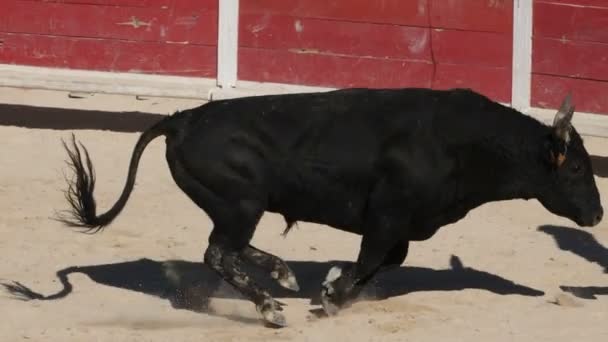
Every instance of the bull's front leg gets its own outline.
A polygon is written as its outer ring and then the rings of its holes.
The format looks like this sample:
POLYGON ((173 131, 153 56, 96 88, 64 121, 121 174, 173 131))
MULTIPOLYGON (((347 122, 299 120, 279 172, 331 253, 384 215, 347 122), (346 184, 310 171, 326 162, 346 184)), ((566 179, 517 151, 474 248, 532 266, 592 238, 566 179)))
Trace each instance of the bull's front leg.
POLYGON ((334 315, 343 307, 349 304, 358 296, 365 284, 381 270, 396 265, 402 264, 408 252, 407 231, 407 226, 410 216, 402 186, 397 186, 387 178, 379 182, 370 195, 368 210, 365 215, 365 221, 359 253, 356 263, 347 266, 343 268, 335 267, 331 269, 322 285, 321 300, 325 312, 329 315, 334 315))
POLYGON ((393 235, 392 240, 379 232, 375 232, 363 236, 359 256, 357 262, 342 268, 335 266, 328 273, 325 280, 322 285, 321 296, 321 302, 325 312, 329 315, 336 315, 340 309, 350 304, 358 296, 365 285, 380 271, 386 270, 393 267, 401 265, 406 258, 409 244, 406 240, 395 242, 394 235, 387 232, 383 234, 393 235))

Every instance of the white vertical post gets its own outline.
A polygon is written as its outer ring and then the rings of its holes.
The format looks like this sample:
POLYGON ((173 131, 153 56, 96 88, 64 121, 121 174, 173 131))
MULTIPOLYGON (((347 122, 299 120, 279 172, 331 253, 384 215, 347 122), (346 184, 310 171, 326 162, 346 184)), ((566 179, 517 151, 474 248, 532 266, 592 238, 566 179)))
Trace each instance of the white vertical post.
POLYGON ((233 87, 236 85, 237 77, 238 53, 238 36, 239 14, 239 0, 218 0, 219 4, 218 23, 217 82, 218 86, 224 88, 233 87))
POLYGON ((513 4, 513 44, 512 77, 512 106, 519 110, 525 110, 530 107, 531 89, 532 56, 533 10, 533 0, 515 0, 513 4))

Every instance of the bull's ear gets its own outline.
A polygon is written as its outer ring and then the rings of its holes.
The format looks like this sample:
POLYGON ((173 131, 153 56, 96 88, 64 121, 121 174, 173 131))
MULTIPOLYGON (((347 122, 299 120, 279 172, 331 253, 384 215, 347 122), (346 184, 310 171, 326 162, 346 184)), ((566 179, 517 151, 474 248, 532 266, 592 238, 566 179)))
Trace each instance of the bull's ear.
POLYGON ((570 135, 572 127, 571 122, 574 112, 575 108, 572 104, 571 93, 568 94, 563 101, 559 109, 554 118, 553 125, 555 136, 567 145, 570 140, 570 135))

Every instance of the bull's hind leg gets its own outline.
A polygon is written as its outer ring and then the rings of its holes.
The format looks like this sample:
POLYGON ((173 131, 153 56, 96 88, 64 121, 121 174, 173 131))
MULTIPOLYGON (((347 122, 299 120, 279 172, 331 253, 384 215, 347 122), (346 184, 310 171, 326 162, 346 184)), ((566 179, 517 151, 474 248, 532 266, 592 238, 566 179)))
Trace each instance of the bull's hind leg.
POLYGON ((240 253, 229 247, 224 246, 211 242, 205 253, 204 262, 215 271, 227 282, 237 289, 243 295, 255 303, 257 310, 265 322, 271 326, 280 327, 286 326, 286 321, 284 317, 280 312, 283 304, 273 299, 266 291, 262 289, 244 272, 240 269, 241 259, 240 253))
POLYGON ((274 279, 283 287, 296 292, 300 289, 293 271, 288 267, 287 263, 278 257, 249 245, 243 252, 243 257, 251 263, 269 272, 272 278, 274 279))
MULTIPOLYGON (((262 201, 251 194, 242 194, 242 199, 229 201, 212 192, 194 177, 182 166, 180 162, 172 158, 168 158, 173 177, 178 185, 197 205, 208 213, 214 224, 213 230, 209 238, 209 245, 204 256, 204 262, 212 269, 225 281, 230 284, 243 295, 255 304, 264 321, 270 325, 280 327, 286 325, 284 316, 280 313, 282 304, 273 299, 264 289, 260 288, 240 266, 243 260, 243 252, 247 248, 255 230, 256 226, 264 211, 262 201)), ((229 196, 225 192, 221 196, 229 196)))

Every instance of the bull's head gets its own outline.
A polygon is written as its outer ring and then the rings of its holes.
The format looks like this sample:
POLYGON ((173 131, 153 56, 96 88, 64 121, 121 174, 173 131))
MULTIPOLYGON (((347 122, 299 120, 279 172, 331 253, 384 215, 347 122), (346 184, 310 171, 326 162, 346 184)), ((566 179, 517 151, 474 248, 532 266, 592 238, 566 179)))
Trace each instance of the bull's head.
POLYGON ((569 94, 564 100, 553 121, 552 132, 548 140, 545 151, 549 174, 547 178, 549 182, 539 197, 540 202, 552 213, 569 218, 581 226, 595 226, 602 220, 603 210, 600 200, 600 196, 596 185, 589 155, 584 146, 583 141, 572 125, 571 121, 574 113, 574 107, 571 102, 571 97, 569 94))

